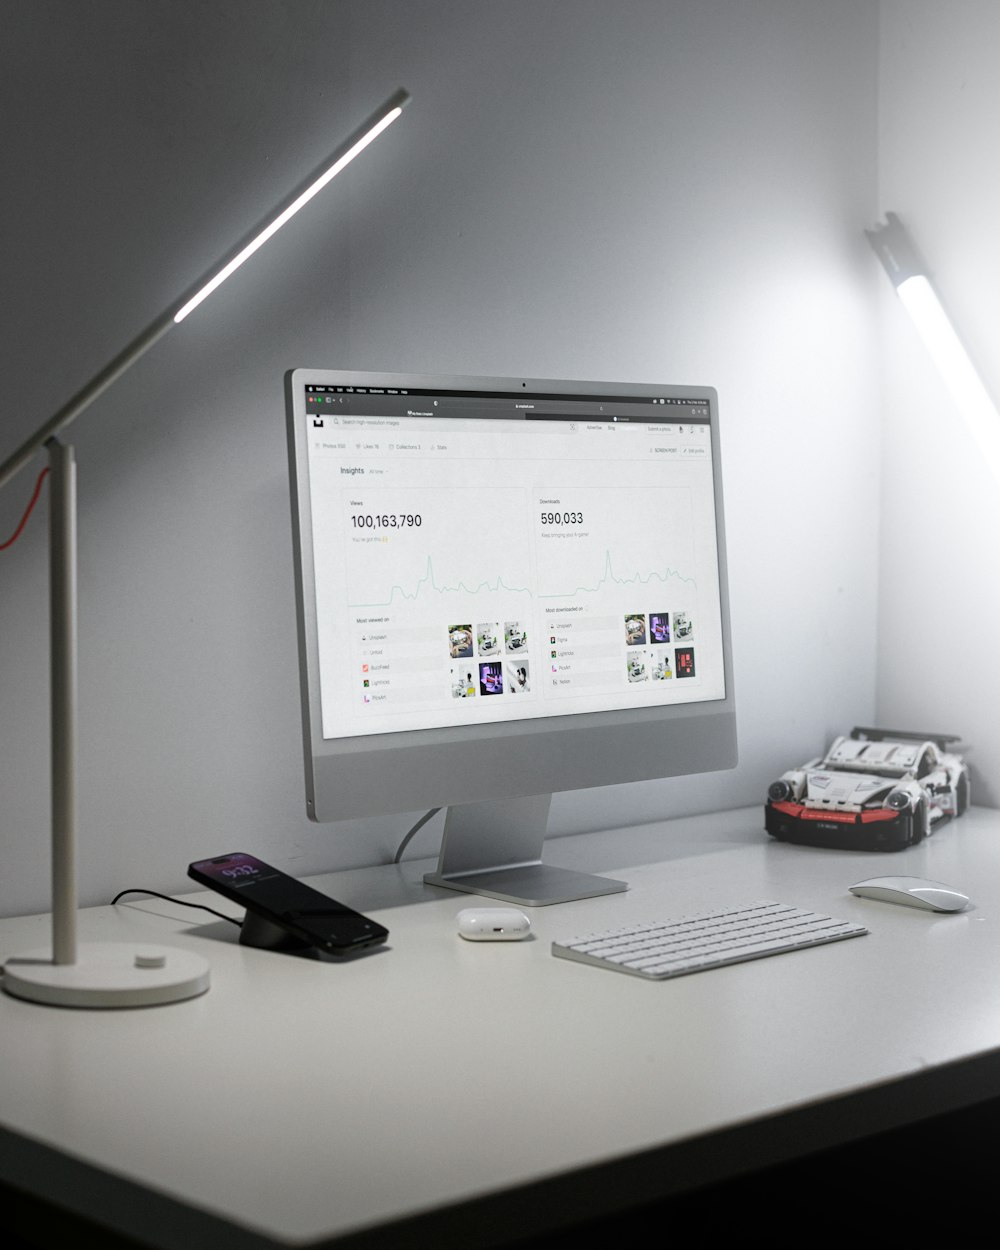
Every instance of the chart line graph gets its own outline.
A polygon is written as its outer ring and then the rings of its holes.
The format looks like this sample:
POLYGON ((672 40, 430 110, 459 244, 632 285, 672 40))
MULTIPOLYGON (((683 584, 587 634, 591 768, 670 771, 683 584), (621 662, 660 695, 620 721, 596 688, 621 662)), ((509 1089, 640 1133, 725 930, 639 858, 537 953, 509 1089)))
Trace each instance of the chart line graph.
POLYGON ((666 584, 672 582, 680 582, 694 589, 697 589, 697 580, 675 569, 668 567, 662 571, 652 571, 645 573, 635 571, 628 575, 621 575, 615 572, 612 554, 609 549, 605 554, 603 571, 594 585, 578 585, 570 589, 557 591, 539 592, 538 599, 570 598, 583 594, 596 594, 611 586, 647 586, 653 583, 666 584))
POLYGON ((535 593, 530 587, 510 584, 500 575, 478 581, 459 578, 451 583, 439 582, 434 572, 433 557, 428 556, 424 570, 409 589, 398 583, 392 585, 386 598, 363 601, 350 601, 350 608, 389 608, 398 602, 412 602, 424 594, 432 593, 440 596, 453 595, 514 594, 542 600, 573 598, 578 595, 597 594, 611 586, 647 586, 654 584, 680 583, 697 590, 697 580, 672 567, 643 573, 637 570, 627 575, 616 573, 612 552, 606 550, 602 572, 593 585, 580 584, 569 589, 535 593))
POLYGON ((452 584, 439 584, 434 571, 433 558, 428 555, 424 571, 416 580, 411 591, 397 583, 391 586, 388 598, 376 601, 349 603, 350 608, 387 608, 399 601, 413 601, 426 592, 442 595, 518 594, 533 597, 530 587, 508 585, 500 575, 492 579, 486 578, 476 583, 471 578, 469 583, 460 578, 452 584))

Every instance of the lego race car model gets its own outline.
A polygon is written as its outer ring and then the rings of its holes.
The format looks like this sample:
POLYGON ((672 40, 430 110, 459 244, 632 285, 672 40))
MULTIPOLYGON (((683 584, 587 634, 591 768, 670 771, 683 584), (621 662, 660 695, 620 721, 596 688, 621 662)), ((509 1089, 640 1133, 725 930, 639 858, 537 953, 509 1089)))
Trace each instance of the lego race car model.
POLYGON ((969 768, 948 748, 959 739, 952 735, 921 734, 855 727, 849 736, 837 737, 825 755, 786 772, 769 786, 765 808, 765 829, 778 840, 807 845, 857 850, 894 851, 917 843, 952 818, 962 815, 970 802, 969 768))

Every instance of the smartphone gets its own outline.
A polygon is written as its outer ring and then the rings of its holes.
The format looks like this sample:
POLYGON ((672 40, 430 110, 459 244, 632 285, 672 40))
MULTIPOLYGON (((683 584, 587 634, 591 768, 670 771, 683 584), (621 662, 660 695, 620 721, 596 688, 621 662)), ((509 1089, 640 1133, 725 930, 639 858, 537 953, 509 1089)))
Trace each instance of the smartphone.
POLYGON ((190 863, 187 874, 200 884, 213 889, 246 909, 244 944, 271 946, 283 945, 274 938, 280 934, 303 946, 310 946, 331 954, 342 955, 384 942, 388 936, 388 930, 375 921, 249 854, 239 852, 190 863))

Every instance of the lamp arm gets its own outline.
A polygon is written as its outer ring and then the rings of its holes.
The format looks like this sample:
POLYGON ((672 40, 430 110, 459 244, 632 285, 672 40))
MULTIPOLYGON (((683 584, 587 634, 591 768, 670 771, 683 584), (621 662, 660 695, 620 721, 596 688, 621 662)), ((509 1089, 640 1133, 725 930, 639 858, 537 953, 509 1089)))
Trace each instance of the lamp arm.
POLYGON ((363 122, 269 213, 160 316, 143 331, 0 466, 0 488, 31 460, 37 451, 87 408, 124 373, 160 338, 191 311, 262 245, 398 116, 410 99, 409 93, 400 88, 363 122))
POLYGON ((31 460, 38 450, 48 443, 66 426, 88 407, 140 358, 148 349, 174 325, 172 314, 165 314, 134 339, 0 466, 0 488, 31 460))

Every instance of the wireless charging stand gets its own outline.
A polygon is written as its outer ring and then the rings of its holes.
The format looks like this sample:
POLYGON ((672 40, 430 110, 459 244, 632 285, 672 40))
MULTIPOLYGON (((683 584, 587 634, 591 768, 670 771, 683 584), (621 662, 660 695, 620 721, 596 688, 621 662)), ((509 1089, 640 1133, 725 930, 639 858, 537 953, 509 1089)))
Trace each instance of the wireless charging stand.
POLYGON ((251 947, 290 952, 302 952, 315 949, 314 945, 294 936, 278 924, 250 911, 246 911, 244 920, 240 930, 239 943, 251 947))

